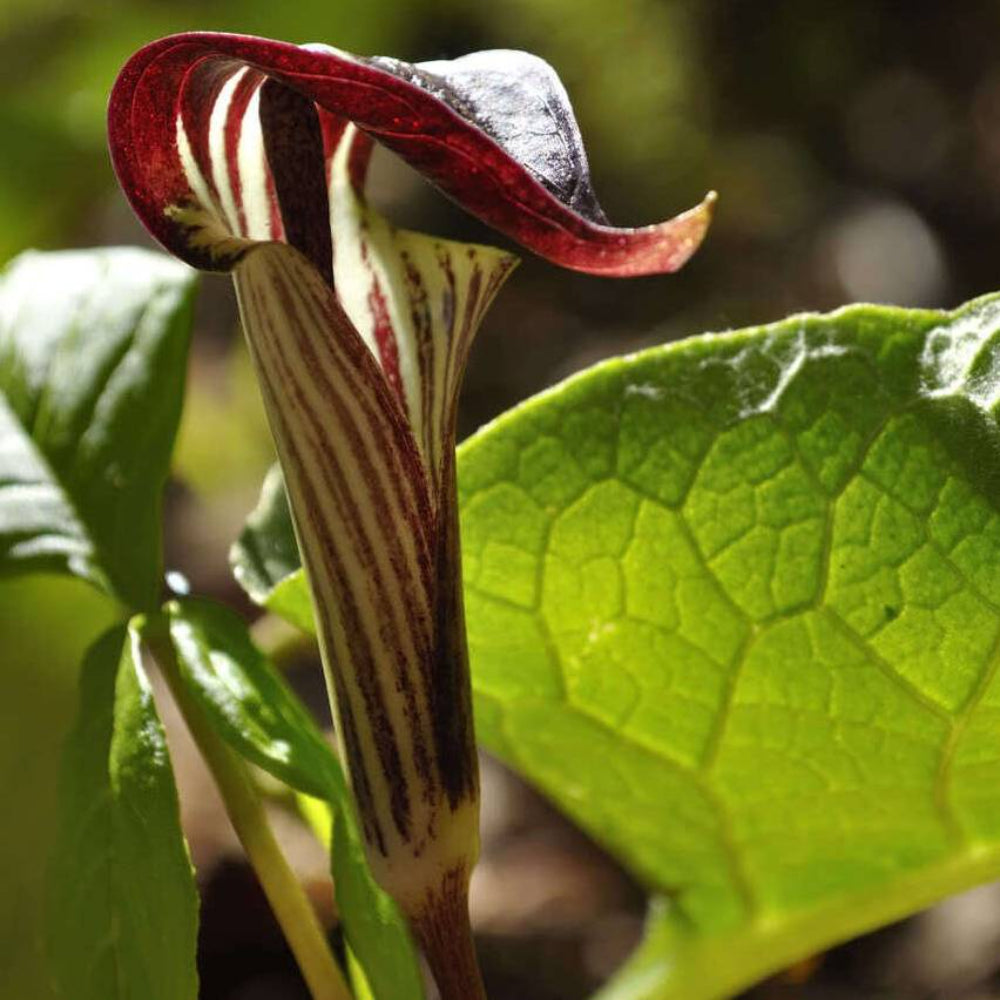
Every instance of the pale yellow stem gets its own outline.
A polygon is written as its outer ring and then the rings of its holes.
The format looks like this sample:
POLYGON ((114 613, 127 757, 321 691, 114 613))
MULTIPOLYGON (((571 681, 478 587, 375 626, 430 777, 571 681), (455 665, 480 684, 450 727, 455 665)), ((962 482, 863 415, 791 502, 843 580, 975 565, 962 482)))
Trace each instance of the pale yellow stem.
POLYGON ((173 645, 165 629, 154 623, 144 636, 148 649, 159 666, 183 717, 218 787, 229 817, 303 975, 313 1000, 351 1000, 352 994, 332 953, 315 911, 275 839, 261 799, 245 764, 214 731, 201 708, 188 690, 179 670, 173 645))

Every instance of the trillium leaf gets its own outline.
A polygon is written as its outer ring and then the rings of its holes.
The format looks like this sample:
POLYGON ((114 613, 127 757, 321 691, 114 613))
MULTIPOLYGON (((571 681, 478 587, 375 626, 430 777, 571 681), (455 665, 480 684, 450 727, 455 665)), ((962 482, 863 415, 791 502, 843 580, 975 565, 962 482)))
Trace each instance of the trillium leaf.
POLYGON ((334 815, 332 862, 337 901, 348 939, 378 997, 417 1000, 423 996, 421 975, 411 940, 397 908, 375 883, 366 862, 352 804, 340 764, 314 722, 264 655, 255 647, 242 621, 225 607, 205 601, 186 600, 170 605, 170 631, 182 677, 216 730, 238 753, 295 789, 328 802, 334 815))
POLYGON ((160 499, 168 469, 182 398, 195 276, 188 268, 161 255, 132 249, 23 254, 0 275, 0 573, 55 569, 85 578, 134 608, 147 608, 156 600, 161 580, 160 499))
POLYGON ((49 876, 47 927, 49 968, 58 996, 71 1000, 197 1000, 198 986, 195 959, 198 901, 191 867, 180 826, 177 796, 165 739, 140 658, 137 634, 119 627, 105 634, 90 650, 83 666, 79 718, 64 750, 56 841, 49 876))
MULTIPOLYGON (((331 117, 354 122, 367 136, 392 149, 470 212, 535 252, 565 266, 610 276, 676 271, 698 247, 708 225, 711 200, 669 222, 634 230, 609 227, 591 188, 586 158, 568 98, 553 69, 528 53, 501 51, 476 53, 458 60, 413 65, 390 59, 358 57, 321 45, 302 47, 248 36, 196 33, 167 37, 142 49, 127 63, 112 93, 108 120, 113 157, 123 188, 146 225, 169 249, 198 266, 226 268, 240 255, 243 239, 285 238, 297 242, 272 207, 280 198, 280 179, 263 168, 259 158, 261 111, 266 112, 265 79, 283 86, 331 117)), ((298 179, 310 173, 307 156, 299 160, 298 179)), ((337 130, 324 127, 326 154, 337 130)), ((296 140, 301 153, 314 141, 300 134, 296 140)))
POLYGON ((461 446, 459 472, 470 645, 478 739, 546 792, 659 896, 648 943, 606 993, 608 1000, 687 1000, 728 995, 783 965, 1000 874, 1000 689, 996 671, 1000 634, 1000 360, 1000 298, 985 298, 952 313, 856 306, 827 316, 799 316, 770 327, 695 339, 602 364, 512 411, 461 446))

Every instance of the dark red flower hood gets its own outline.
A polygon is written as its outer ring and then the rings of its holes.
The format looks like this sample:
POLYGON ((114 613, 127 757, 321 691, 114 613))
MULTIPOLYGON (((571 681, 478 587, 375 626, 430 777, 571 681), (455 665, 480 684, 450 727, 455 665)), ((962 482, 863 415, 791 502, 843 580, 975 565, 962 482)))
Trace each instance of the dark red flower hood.
POLYGON ((455 60, 410 64, 393 59, 357 57, 325 46, 303 46, 239 35, 193 33, 168 37, 144 47, 126 65, 113 88, 109 112, 110 147, 120 182, 142 221, 165 247, 200 268, 228 269, 243 240, 305 241, 307 254, 319 265, 330 241, 322 232, 327 207, 323 179, 348 121, 358 126, 352 156, 355 182, 362 182, 372 139, 394 151, 469 212, 532 251, 560 265, 594 274, 625 276, 674 271, 682 266, 700 244, 709 222, 712 194, 695 208, 665 223, 635 229, 610 227, 592 189, 586 155, 566 92, 549 64, 527 53, 504 50, 478 52, 455 60))

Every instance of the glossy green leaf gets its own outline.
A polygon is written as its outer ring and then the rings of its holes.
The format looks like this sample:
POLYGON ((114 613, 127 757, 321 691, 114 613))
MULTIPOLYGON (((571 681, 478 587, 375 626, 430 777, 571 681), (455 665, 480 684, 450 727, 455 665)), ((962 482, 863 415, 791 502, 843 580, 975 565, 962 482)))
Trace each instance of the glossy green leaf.
POLYGON ((514 410, 463 445, 459 460, 467 604, 479 737, 484 744, 544 790, 663 899, 648 944, 606 994, 609 1000, 724 996, 794 959, 918 909, 949 893, 1000 875, 1000 432, 1000 300, 988 297, 952 314, 859 306, 827 316, 802 316, 765 328, 695 339, 603 364, 514 410))
POLYGON ((207 601, 190 599, 170 604, 170 631, 182 677, 215 727, 240 754, 294 788, 319 798, 326 798, 332 785, 342 780, 339 765, 311 717, 272 666, 253 643, 241 618, 226 607, 207 601))
POLYGON ((178 801, 165 739, 138 653, 138 635, 121 627, 108 632, 92 646, 83 665, 78 719, 64 749, 56 840, 50 869, 47 917, 49 968, 58 996, 71 1000, 196 1000, 198 989, 195 955, 198 901, 191 866, 180 828, 178 801))
POLYGON ((339 762, 315 723, 269 661, 254 645, 242 620, 227 608, 204 601, 187 600, 170 604, 170 630, 182 677, 221 736, 240 754, 294 788, 330 803, 334 817, 332 863, 337 902, 351 946, 364 968, 378 1000, 419 1000, 423 995, 419 967, 407 929, 393 902, 376 884, 369 872, 355 823, 353 807, 339 762))
POLYGON ((181 407, 195 276, 189 269, 161 255, 133 249, 23 254, 0 273, 0 573, 45 569, 66 571, 91 581, 134 608, 148 608, 155 602, 161 579, 160 502, 181 407))

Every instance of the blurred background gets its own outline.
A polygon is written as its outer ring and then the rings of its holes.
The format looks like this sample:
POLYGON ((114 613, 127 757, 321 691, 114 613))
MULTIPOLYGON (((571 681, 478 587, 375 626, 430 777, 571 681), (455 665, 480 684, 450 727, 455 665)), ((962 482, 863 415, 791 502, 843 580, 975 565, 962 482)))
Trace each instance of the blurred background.
MULTIPOLYGON (((695 333, 765 323, 799 310, 825 310, 856 300, 945 308, 1000 287, 1000 3, 996 1, 799 0, 320 0, 272 3, 256 0, 0 0, 0 264, 23 249, 148 242, 116 189, 104 146, 106 96, 119 66, 141 44, 167 33, 195 29, 231 30, 414 60, 446 58, 489 47, 528 48, 556 66, 573 99, 604 208, 616 224, 652 223, 691 206, 711 187, 721 192, 716 220, 704 248, 679 275, 626 281, 589 279, 528 258, 502 294, 479 338, 462 402, 465 434, 526 396, 601 358, 695 333)), ((639 937, 643 895, 613 863, 496 763, 485 762, 484 860, 475 885, 474 912, 492 998, 580 1000, 608 975, 639 937)), ((37 903, 60 737, 72 715, 78 654, 107 614, 76 586, 35 580, 0 587, 0 871, 0 995, 11 1000, 45 1000, 48 995, 31 921, 37 903), (44 623, 37 609, 55 587, 59 601, 44 623)), ((254 500, 272 451, 237 329, 228 280, 208 279, 201 294, 188 400, 168 506, 168 563, 200 589, 249 611, 230 580, 225 554, 254 500)), ((755 991, 754 997, 1000 998, 1000 895, 988 886, 923 916, 789 971, 755 991)), ((208 783, 177 727, 172 727, 188 829, 204 895, 202 963, 204 1000, 294 1000, 305 995, 208 783)), ((385 154, 375 163, 373 199, 398 223, 453 238, 495 243, 495 237, 385 154)), ((322 852, 286 815, 276 815, 287 845, 320 906, 331 912, 322 852)), ((316 706, 325 704, 315 664, 304 663, 291 676, 316 706)))

